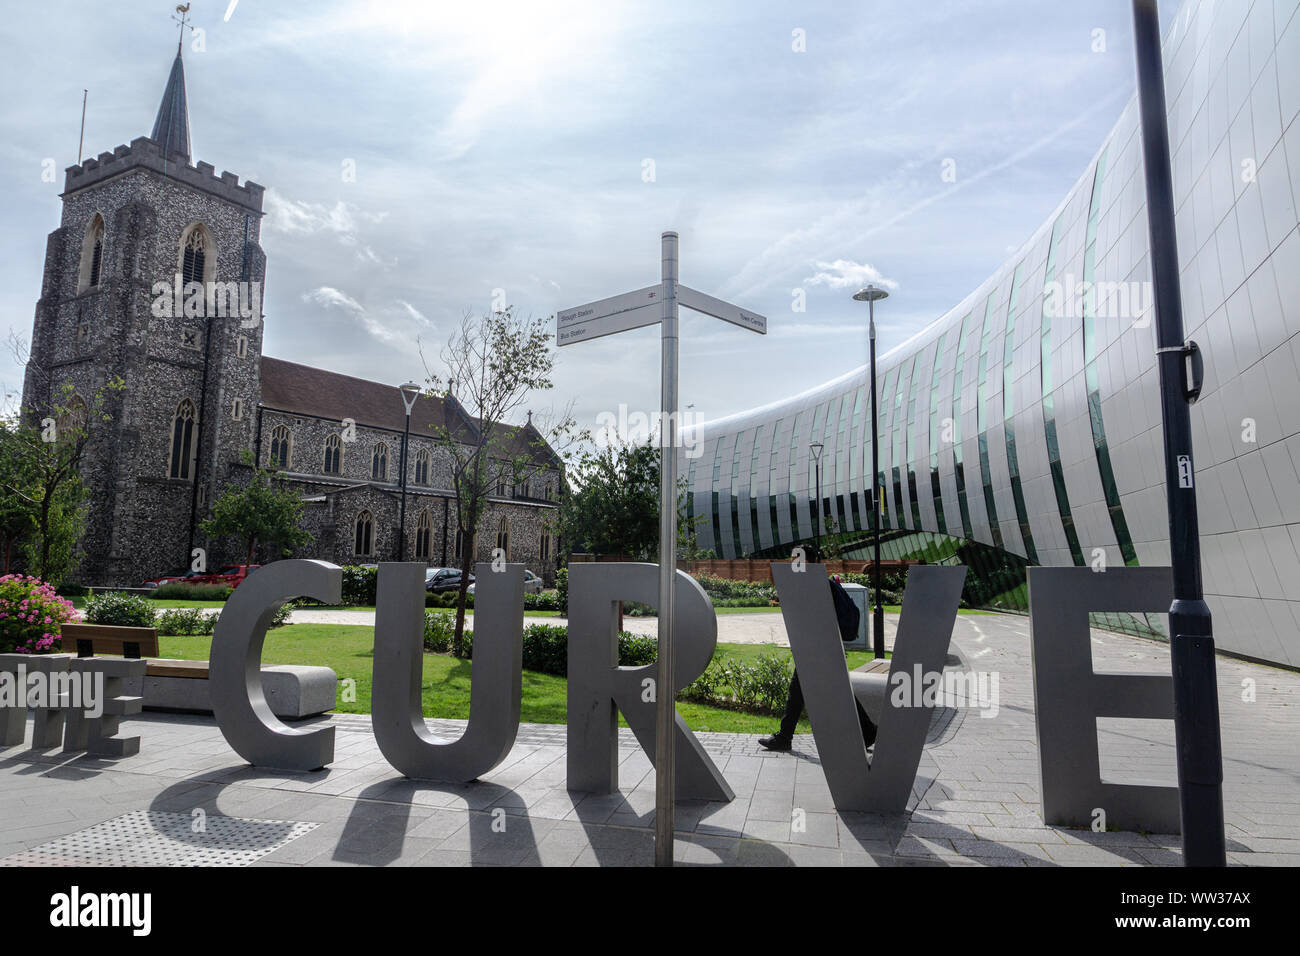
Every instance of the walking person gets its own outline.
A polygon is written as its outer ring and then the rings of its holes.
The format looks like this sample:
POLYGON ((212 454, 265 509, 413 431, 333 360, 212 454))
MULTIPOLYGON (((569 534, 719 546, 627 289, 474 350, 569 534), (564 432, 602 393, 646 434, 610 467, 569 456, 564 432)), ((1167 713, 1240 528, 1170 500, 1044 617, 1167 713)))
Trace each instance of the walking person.
MULTIPOLYGON (((791 750, 794 731, 804 711, 804 697, 796 668, 792 676, 789 688, 786 709, 778 730, 774 735, 760 738, 758 742, 765 749, 776 752, 787 752, 791 750)), ((842 640, 847 642, 857 639, 860 619, 860 611, 836 578, 832 577, 828 581, 835 607, 842 640)), ((877 735, 877 728, 855 697, 859 721, 865 746, 869 749, 873 746, 877 735)), ((820 562, 820 556, 810 559, 810 563, 820 562)))

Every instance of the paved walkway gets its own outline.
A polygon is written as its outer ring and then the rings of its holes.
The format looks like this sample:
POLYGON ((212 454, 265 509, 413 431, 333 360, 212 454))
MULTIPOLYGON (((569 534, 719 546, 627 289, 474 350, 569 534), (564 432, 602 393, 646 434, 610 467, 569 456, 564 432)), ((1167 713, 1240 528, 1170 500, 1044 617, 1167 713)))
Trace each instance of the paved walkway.
MULTIPOLYGON (((770 644, 789 647, 782 613, 777 611, 717 615, 719 643, 770 644)), ((295 624, 305 623, 374 626, 374 611, 342 610, 323 608, 300 608, 291 612, 289 622, 295 624)), ((653 635, 657 634, 657 617, 635 617, 625 615, 623 629, 634 634, 653 635)), ((898 618, 898 614, 885 614, 886 645, 891 647, 898 618)), ((548 623, 567 624, 566 618, 525 616, 525 623, 548 623)), ((473 614, 467 612, 467 627, 473 628, 473 614)))
MULTIPOLYGON (((403 780, 380 758, 365 717, 335 716, 338 759, 330 769, 308 774, 281 774, 249 768, 228 748, 210 718, 147 715, 124 724, 143 738, 141 754, 118 762, 13 749, 0 752, 0 859, 8 863, 223 863, 227 865, 464 865, 468 864, 645 865, 652 861, 654 773, 628 731, 620 736, 620 791, 607 796, 566 791, 563 726, 524 725, 508 758, 481 781, 461 787, 403 780)), ((1174 835, 1084 831, 1042 825, 1026 620, 1018 616, 960 616, 954 642, 973 668, 1000 673, 1000 710, 990 719, 968 711, 925 750, 909 811, 900 817, 834 812, 811 737, 798 736, 794 754, 767 754, 745 735, 698 735, 736 793, 732 803, 682 802, 677 809, 678 860, 687 864, 1002 865, 1023 866, 1179 864, 1180 839, 1174 835)), ((1237 864, 1300 865, 1300 674, 1220 658, 1218 672, 1223 728, 1227 836, 1230 861, 1237 864), (1253 682, 1254 700, 1243 700, 1243 682, 1253 682)), ((1103 771, 1110 777, 1174 780, 1171 724, 1164 722, 1100 720, 1103 771)), ((1167 647, 1106 632, 1093 632, 1094 661, 1100 670, 1169 670, 1167 647)), ((463 723, 433 720, 434 729, 454 735, 463 723)))

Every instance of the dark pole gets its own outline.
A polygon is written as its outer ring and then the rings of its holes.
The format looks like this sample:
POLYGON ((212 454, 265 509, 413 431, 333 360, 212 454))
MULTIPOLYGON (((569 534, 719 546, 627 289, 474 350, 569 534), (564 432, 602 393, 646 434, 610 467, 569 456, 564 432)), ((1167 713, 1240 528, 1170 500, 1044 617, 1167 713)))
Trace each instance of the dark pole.
POLYGON ((880 543, 880 509, 878 499, 878 439, 876 367, 876 328, 874 322, 874 300, 869 301, 870 382, 871 386, 872 452, 871 499, 873 511, 874 551, 873 574, 873 656, 878 659, 885 657, 883 609, 880 600, 881 586, 880 543))
POLYGON ((825 558, 822 552, 823 536, 823 508, 821 486, 820 452, 815 457, 817 516, 817 556, 819 562, 824 562, 825 558))
POLYGON ((1222 761, 1215 661, 1210 612, 1203 598, 1189 407, 1200 388, 1200 361, 1193 345, 1184 344, 1184 336, 1157 0, 1134 0, 1135 43, 1161 394, 1174 599, 1169 615, 1174 697, 1174 712, 1184 865, 1226 867, 1222 790, 1222 761), (1187 359, 1194 361, 1193 383, 1188 384, 1187 359))

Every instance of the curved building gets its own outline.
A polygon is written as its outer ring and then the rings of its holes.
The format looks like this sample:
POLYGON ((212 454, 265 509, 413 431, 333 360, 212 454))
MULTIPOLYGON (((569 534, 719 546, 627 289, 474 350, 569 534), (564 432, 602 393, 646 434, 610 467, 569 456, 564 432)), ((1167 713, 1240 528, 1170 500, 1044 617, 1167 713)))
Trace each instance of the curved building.
MULTIPOLYGON (((969 564, 967 600, 974 604, 1023 609, 1026 565, 1162 565, 1170 561, 1141 144, 1134 98, 1068 196, 1011 259, 953 309, 878 361, 881 522, 887 556, 969 564)), ((1300 667, 1300 241, 1296 201, 1300 192, 1300 3, 1265 1, 1226 3, 1188 1, 1163 42, 1185 327, 1204 355, 1204 389, 1192 412, 1205 589, 1219 649, 1256 659, 1300 667)), ((724 557, 787 556, 792 545, 815 538, 818 513, 810 445, 821 442, 823 526, 849 557, 869 556, 871 452, 869 374, 865 366, 800 395, 697 427, 699 456, 683 459, 698 544, 724 557)), ((1107 625, 1143 633, 1163 632, 1163 615, 1111 617, 1107 625)), ((852 334, 865 338, 866 315, 852 334)))

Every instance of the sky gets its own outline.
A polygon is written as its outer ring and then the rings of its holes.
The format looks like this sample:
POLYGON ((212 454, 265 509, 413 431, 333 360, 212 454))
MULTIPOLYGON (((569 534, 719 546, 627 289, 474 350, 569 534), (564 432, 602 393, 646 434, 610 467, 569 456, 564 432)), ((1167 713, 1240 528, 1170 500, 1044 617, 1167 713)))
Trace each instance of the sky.
MULTIPOLYGON (((438 371, 441 347, 465 314, 482 315, 503 301, 535 318, 659 281, 661 232, 680 233, 680 282, 768 316, 764 337, 684 309, 681 324, 681 406, 697 421, 707 421, 805 391, 866 363, 865 306, 850 295, 868 281, 891 291, 875 311, 882 354, 944 314, 1028 239, 1086 168, 1135 90, 1130 0, 815 3, 571 0, 471 3, 193 0, 184 49, 194 157, 267 187, 261 242, 267 256, 265 354, 395 384, 438 371)), ((168 2, 3 4, 0 81, 8 92, 0 122, 0 326, 29 339, 48 233, 58 226, 64 167, 76 162, 83 89, 87 89, 86 157, 149 134, 180 32, 168 2)), ((527 402, 542 417, 570 408, 580 424, 594 428, 600 415, 659 409, 659 330, 654 326, 558 349, 552 388, 527 402)), ((0 386, 19 391, 23 374, 7 353, 0 355, 0 386)), ((1166 1, 1161 16, 1167 30, 1176 6, 1166 1)))

